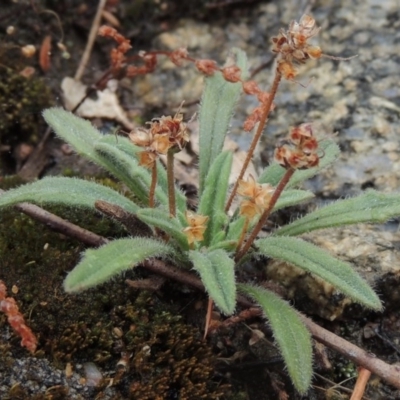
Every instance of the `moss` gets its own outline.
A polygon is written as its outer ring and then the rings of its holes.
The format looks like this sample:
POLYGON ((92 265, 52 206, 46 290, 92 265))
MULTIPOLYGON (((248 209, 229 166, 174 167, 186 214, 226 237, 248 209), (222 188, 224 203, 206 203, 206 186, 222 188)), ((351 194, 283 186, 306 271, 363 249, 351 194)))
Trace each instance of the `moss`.
POLYGON ((142 292, 135 302, 126 306, 122 312, 127 330, 123 337, 127 350, 132 356, 129 363, 129 371, 126 378, 121 378, 121 384, 126 380, 130 381, 128 393, 128 398, 145 400, 149 399, 214 399, 221 398, 227 391, 228 387, 212 381, 214 360, 211 350, 201 338, 200 331, 182 322, 180 317, 164 311, 146 292, 142 292))
POLYGON ((0 146, 6 146, 10 148, 10 151, 3 154, 3 161, 9 165, 12 160, 11 155, 15 147, 21 143, 33 144, 37 143, 42 132, 44 132, 45 126, 40 113, 43 109, 53 105, 53 97, 50 90, 41 78, 34 77, 26 78, 9 68, 0 67, 2 78, 0 82, 0 146))

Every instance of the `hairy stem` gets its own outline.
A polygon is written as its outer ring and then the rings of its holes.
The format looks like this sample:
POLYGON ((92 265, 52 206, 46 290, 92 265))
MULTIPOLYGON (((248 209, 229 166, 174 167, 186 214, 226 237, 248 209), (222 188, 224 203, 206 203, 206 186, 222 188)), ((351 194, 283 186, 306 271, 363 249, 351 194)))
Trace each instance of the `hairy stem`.
POLYGON ((154 208, 155 204, 155 199, 154 201, 155 195, 155 190, 157 182, 157 165, 155 160, 152 167, 151 184, 149 194, 149 206, 150 208, 154 208))
POLYGON ((248 239, 244 245, 237 253, 235 257, 236 262, 240 260, 247 252, 256 238, 259 233, 266 222, 272 211, 283 190, 289 181, 295 171, 292 167, 285 172, 285 173, 275 190, 271 198, 270 202, 268 206, 263 213, 259 221, 251 233, 248 239))
POLYGON ((259 141, 266 124, 268 117, 272 107, 273 101, 276 95, 278 87, 280 83, 282 75, 276 69, 274 80, 271 87, 268 100, 265 104, 262 116, 258 125, 257 130, 253 138, 245 160, 239 175, 236 181, 232 191, 225 207, 225 211, 228 212, 230 208, 234 198, 240 181, 243 177, 253 156, 256 147, 259 141))
POLYGON ((174 168, 174 154, 173 150, 169 150, 167 154, 167 172, 168 188, 169 208, 170 216, 175 217, 176 213, 175 187, 174 168))
POLYGON ((238 242, 236 247, 236 251, 237 253, 239 252, 241 247, 242 247, 243 242, 249 226, 249 222, 251 221, 247 217, 243 227, 241 234, 241 235, 238 242))

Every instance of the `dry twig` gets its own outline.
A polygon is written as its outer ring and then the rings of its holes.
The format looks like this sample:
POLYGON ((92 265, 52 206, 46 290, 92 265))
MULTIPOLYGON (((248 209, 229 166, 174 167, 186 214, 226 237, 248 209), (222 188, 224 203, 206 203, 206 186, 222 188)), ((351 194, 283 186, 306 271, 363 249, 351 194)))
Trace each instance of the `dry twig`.
POLYGON ((97 11, 94 19, 92 25, 89 35, 86 47, 83 54, 77 70, 75 74, 75 80, 79 80, 81 79, 87 64, 89 60, 91 51, 98 32, 99 26, 101 21, 102 13, 106 3, 106 0, 99 0, 97 11))

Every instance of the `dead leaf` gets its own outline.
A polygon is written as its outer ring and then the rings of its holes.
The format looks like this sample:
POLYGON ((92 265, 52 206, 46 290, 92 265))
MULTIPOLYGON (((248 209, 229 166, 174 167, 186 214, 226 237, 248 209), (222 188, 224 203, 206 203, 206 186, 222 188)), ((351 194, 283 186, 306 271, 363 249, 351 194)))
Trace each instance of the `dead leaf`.
MULTIPOLYGON (((118 121, 126 128, 131 131, 136 126, 130 121, 125 112, 120 105, 119 100, 116 94, 117 85, 115 80, 111 80, 103 91, 97 91, 97 98, 96 100, 89 98, 86 99, 77 110, 76 114, 82 117, 89 118, 104 118, 118 121)), ((65 108, 68 110, 72 110, 81 100, 85 96, 87 89, 86 85, 69 77, 65 77, 61 84, 65 108)))

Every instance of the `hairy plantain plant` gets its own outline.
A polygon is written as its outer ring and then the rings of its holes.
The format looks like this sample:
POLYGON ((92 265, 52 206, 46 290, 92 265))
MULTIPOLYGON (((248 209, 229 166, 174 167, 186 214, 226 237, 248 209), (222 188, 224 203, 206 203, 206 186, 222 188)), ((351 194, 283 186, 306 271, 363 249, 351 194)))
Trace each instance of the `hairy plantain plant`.
POLYGON ((48 177, 9 191, 0 196, 0 209, 26 201, 41 204, 53 204, 99 210, 111 216, 123 213, 142 225, 138 236, 113 240, 99 248, 86 250, 81 260, 65 279, 64 287, 67 292, 77 292, 100 284, 150 258, 159 257, 179 267, 197 270, 212 302, 226 315, 235 313, 237 290, 250 296, 262 309, 269 322, 293 383, 300 393, 305 393, 310 385, 312 374, 312 352, 311 337, 294 308, 271 291, 251 283, 236 282, 235 276, 245 260, 263 256, 288 262, 328 282, 354 301, 374 310, 382 309, 381 301, 368 284, 353 270, 352 266, 296 236, 319 229, 363 222, 383 222, 400 214, 400 194, 381 194, 370 190, 359 196, 330 204, 275 230, 264 238, 259 238, 259 232, 274 211, 312 199, 313 193, 298 188, 303 182, 334 162, 339 153, 337 145, 330 139, 316 140, 310 124, 304 124, 290 129, 288 137, 277 145, 273 163, 263 170, 258 179, 250 175, 243 180, 245 172, 273 105, 273 100, 281 78, 293 80, 296 73, 295 64, 322 55, 319 47, 309 45, 306 41, 317 33, 314 19, 304 15, 299 23, 292 22, 288 30, 273 38, 273 50, 278 54, 274 80, 270 93, 262 92, 253 81, 247 81, 247 61, 243 51, 233 50, 236 64, 220 69, 215 64, 203 62, 200 69, 207 75, 199 113, 200 136, 198 205, 195 211, 189 209, 184 195, 175 184, 173 166, 174 154, 185 146, 189 136, 181 114, 152 120, 147 128, 137 128, 126 137, 102 134, 87 121, 59 108, 44 110, 44 118, 58 136, 74 147, 77 152, 105 169, 126 185, 131 194, 129 198, 107 187, 83 179, 60 177, 48 177), (238 180, 230 192, 229 183, 233 154, 222 149, 234 108, 242 91, 258 96, 261 106, 246 120, 245 127, 248 131, 258 124, 254 139, 238 180), (235 210, 232 201, 236 195, 241 198, 235 210), (160 161, 159 155, 166 155, 166 168, 160 161))

